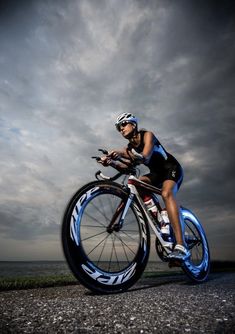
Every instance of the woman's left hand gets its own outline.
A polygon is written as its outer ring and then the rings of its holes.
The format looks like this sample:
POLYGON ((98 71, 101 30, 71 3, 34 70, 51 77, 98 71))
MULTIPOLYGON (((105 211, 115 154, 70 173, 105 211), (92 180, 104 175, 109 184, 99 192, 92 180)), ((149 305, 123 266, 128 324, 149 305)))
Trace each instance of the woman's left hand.
POLYGON ((99 161, 98 159, 98 163, 100 163, 104 166, 106 167, 109 166, 112 161, 112 159, 110 157, 106 156, 102 157, 101 157, 99 161))
POLYGON ((112 150, 112 152, 111 150, 107 156, 108 157, 113 158, 111 159, 116 159, 120 158, 120 152, 116 150, 112 150))

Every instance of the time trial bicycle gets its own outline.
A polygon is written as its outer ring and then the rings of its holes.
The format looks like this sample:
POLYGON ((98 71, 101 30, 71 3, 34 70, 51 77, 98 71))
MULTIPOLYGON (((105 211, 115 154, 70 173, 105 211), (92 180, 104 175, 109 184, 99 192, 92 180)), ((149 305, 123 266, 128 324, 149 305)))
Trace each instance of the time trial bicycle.
MULTIPOLYGON (((176 242, 172 228, 169 238, 165 239, 161 232, 161 214, 162 210, 161 199, 161 190, 136 178, 138 169, 133 165, 128 164, 125 168, 120 169, 115 161, 110 165, 119 171, 112 177, 105 176, 100 170, 95 174, 97 180, 85 185, 75 193, 69 202, 65 211, 62 224, 62 243, 65 256, 71 270, 80 283, 89 289, 97 293, 114 293, 121 292, 129 288, 139 279, 145 268, 148 260, 150 249, 150 227, 156 237, 155 245, 157 253, 162 261, 171 263, 167 256, 172 252, 176 242), (139 189, 151 196, 158 210, 158 216, 154 218, 144 203, 139 193, 139 189), (123 175, 125 179, 120 183, 114 182, 123 175)), ((210 254, 207 239, 202 226, 193 212, 181 206, 180 209, 183 220, 182 228, 185 242, 192 256, 180 263, 181 268, 193 282, 202 282, 207 279, 210 268, 210 254)), ((125 164, 125 161, 119 158, 120 163, 125 164)), ((92 157, 99 161, 102 157, 92 157)), ((105 150, 101 150, 105 154, 109 153, 105 150)))

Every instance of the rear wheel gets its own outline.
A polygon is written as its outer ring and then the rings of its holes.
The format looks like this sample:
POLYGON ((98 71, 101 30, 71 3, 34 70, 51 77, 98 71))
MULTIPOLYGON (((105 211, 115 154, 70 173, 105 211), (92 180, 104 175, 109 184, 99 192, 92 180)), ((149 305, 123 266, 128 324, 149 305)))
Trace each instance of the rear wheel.
POLYGON ((184 220, 185 227, 184 234, 185 241, 187 246, 191 253, 190 258, 183 263, 182 268, 189 278, 197 282, 202 282, 206 280, 208 276, 210 269, 210 256, 209 247, 205 233, 200 223, 194 214, 190 211, 182 207, 182 213, 184 220))
POLYGON ((146 265, 148 259, 150 244, 149 230, 147 225, 144 220, 144 214, 138 204, 133 201, 126 215, 122 228, 118 228, 118 223, 125 204, 128 198, 128 193, 118 183, 103 181, 97 181, 89 184, 78 191, 71 200, 66 210, 63 221, 62 234, 62 239, 64 252, 69 265, 76 278, 84 285, 92 291, 103 293, 113 293, 122 291, 133 285, 141 275, 146 265))

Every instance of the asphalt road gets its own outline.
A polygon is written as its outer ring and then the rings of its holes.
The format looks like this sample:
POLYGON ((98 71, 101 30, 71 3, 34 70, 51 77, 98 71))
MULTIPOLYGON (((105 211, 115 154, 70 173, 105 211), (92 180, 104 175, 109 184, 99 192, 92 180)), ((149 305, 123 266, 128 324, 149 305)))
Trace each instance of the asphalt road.
POLYGON ((208 281, 199 285, 191 284, 184 275, 180 276, 160 277, 148 279, 142 279, 129 291, 121 294, 111 295, 94 295, 80 285, 62 287, 0 292, 0 333, 122 333, 235 333, 235 273, 220 273, 211 275, 208 281))

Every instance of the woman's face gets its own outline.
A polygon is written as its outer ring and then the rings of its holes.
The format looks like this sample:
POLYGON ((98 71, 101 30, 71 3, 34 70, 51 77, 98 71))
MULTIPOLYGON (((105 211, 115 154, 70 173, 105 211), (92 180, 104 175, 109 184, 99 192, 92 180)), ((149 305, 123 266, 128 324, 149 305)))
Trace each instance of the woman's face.
POLYGON ((119 127, 120 131, 123 137, 128 139, 134 130, 136 126, 135 124, 126 122, 124 122, 119 125, 119 127))

